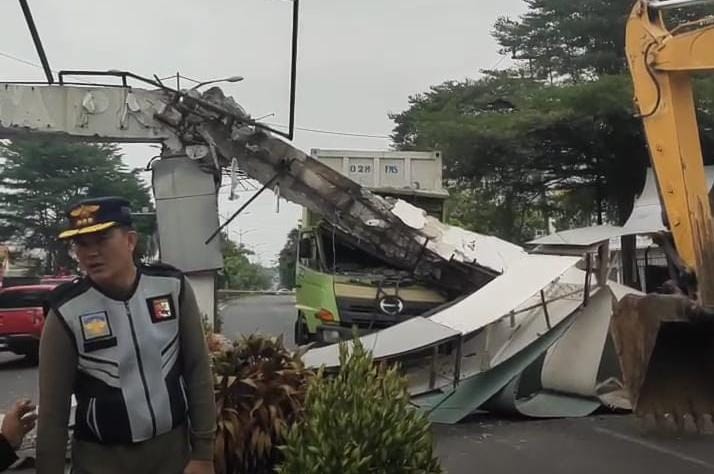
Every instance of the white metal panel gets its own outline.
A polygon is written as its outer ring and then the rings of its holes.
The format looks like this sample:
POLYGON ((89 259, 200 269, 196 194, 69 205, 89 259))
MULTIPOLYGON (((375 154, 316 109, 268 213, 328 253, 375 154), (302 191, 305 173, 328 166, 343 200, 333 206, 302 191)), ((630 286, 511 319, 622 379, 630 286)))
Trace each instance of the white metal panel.
POLYGON ((573 324, 564 335, 549 350, 545 359, 541 374, 542 385, 544 390, 552 390, 557 392, 594 397, 597 381, 597 377, 601 362, 609 327, 613 304, 613 294, 605 287, 594 294, 589 303, 577 316, 573 324))
MULTIPOLYGON (((360 338, 365 348, 372 351, 373 357, 377 359, 390 358, 431 346, 455 337, 459 336, 459 332, 422 317, 416 317, 399 324, 360 338)), ((305 364, 309 367, 319 367, 323 365, 327 367, 335 367, 339 365, 339 347, 336 343, 332 345, 310 350, 304 356, 305 364)), ((352 342, 347 342, 351 346, 352 342)))
MULTIPOLYGON (((524 314, 517 316, 518 325, 505 342, 494 355, 491 361, 491 366, 497 366, 514 356, 562 322, 579 309, 583 301, 583 291, 571 295, 547 304, 549 319, 551 325, 549 329, 542 305, 532 309, 524 314)), ((540 303, 540 298, 536 297, 527 302, 534 305, 540 303)), ((563 291, 572 291, 572 288, 564 288, 563 291)), ((551 299, 554 295, 550 295, 546 298, 551 299)))
MULTIPOLYGON (((648 168, 644 188, 635 201, 632 213, 623 227, 623 235, 642 234, 654 233, 666 230, 662 219, 663 215, 662 207, 658 192, 656 178, 653 170, 648 168)), ((714 179, 714 166, 704 166, 708 188, 711 189, 714 179)))
POLYGON ((613 238, 623 235, 623 228, 619 226, 605 225, 587 227, 572 229, 558 232, 527 242, 532 245, 543 245, 556 246, 560 245, 567 246, 579 246, 588 247, 598 243, 607 241, 613 238))
POLYGON ((655 176, 652 169, 648 168, 644 187, 642 192, 636 199, 630 216, 624 226, 625 231, 629 234, 650 233, 664 231, 665 229, 662 219, 662 209, 659 197, 655 176))
POLYGON ((432 316, 431 320, 466 334, 476 331, 512 312, 528 299, 559 277, 579 261, 580 257, 572 257, 545 255, 526 255, 521 259, 511 264, 507 272, 492 281, 474 293, 455 304, 432 316))
POLYGON ((421 231, 424 235, 429 237, 427 248, 448 261, 454 260, 462 262, 473 263, 490 268, 497 272, 504 272, 512 262, 519 260, 527 254, 521 247, 496 237, 479 234, 457 227, 447 225, 431 216, 427 216, 423 210, 409 203, 399 200, 392 209, 392 213, 394 214, 407 225, 421 231))

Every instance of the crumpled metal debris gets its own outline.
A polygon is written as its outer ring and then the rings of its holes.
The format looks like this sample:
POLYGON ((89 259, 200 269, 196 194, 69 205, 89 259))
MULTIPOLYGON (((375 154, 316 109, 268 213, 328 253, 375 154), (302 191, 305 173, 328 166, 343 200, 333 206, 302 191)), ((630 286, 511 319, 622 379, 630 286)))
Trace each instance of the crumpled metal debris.
POLYGON ((421 280, 450 291, 455 295, 469 293, 489 282, 502 271, 502 267, 492 268, 472 259, 464 258, 464 251, 438 238, 446 234, 445 230, 432 227, 414 228, 428 219, 417 216, 416 220, 405 222, 404 216, 393 211, 406 208, 405 203, 390 201, 374 194, 256 124, 232 98, 224 96, 219 88, 213 87, 201 95, 186 96, 170 105, 164 113, 171 118, 171 124, 185 143, 197 140, 209 146, 211 153, 202 159, 217 170, 229 166, 234 158, 249 177, 264 183, 269 182, 277 173, 282 197, 308 208, 344 232, 364 251, 399 269, 408 270, 421 280))

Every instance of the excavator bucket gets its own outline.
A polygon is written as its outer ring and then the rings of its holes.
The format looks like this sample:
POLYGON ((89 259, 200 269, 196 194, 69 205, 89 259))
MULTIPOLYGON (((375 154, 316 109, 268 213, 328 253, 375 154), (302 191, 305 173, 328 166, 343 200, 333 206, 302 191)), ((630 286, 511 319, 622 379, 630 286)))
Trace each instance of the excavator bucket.
POLYGON ((650 294, 645 296, 628 295, 617 304, 612 318, 611 329, 621 368, 624 383, 630 397, 634 412, 641 420, 646 431, 655 432, 714 434, 714 424, 711 419, 714 412, 714 318, 704 317, 691 300, 683 296, 650 294))

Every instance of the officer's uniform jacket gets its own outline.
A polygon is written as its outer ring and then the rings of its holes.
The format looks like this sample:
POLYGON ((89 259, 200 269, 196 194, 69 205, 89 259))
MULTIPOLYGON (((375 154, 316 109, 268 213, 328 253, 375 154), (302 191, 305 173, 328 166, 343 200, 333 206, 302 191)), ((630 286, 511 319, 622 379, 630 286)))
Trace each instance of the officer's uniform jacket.
POLYGON ((126 300, 113 299, 92 284, 89 279, 83 278, 56 290, 51 297, 50 304, 75 343, 78 357, 76 380, 74 390, 77 400, 75 420, 75 436, 79 439, 105 444, 130 443, 140 442, 168 432, 187 421, 187 401, 183 382, 179 335, 180 297, 183 287, 183 275, 175 269, 164 267, 140 267, 134 289, 126 300))

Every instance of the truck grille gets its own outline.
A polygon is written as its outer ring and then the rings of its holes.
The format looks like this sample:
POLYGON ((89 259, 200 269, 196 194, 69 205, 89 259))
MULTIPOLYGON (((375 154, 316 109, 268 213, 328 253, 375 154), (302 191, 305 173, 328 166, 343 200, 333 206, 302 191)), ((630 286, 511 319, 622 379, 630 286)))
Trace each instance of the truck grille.
POLYGON ((441 303, 421 302, 414 302, 404 301, 404 308, 401 313, 394 315, 385 314, 380 308, 378 302, 371 300, 344 298, 337 297, 337 302, 341 323, 344 326, 372 327, 376 329, 380 329, 385 328, 419 315, 423 314, 439 305, 441 303))

